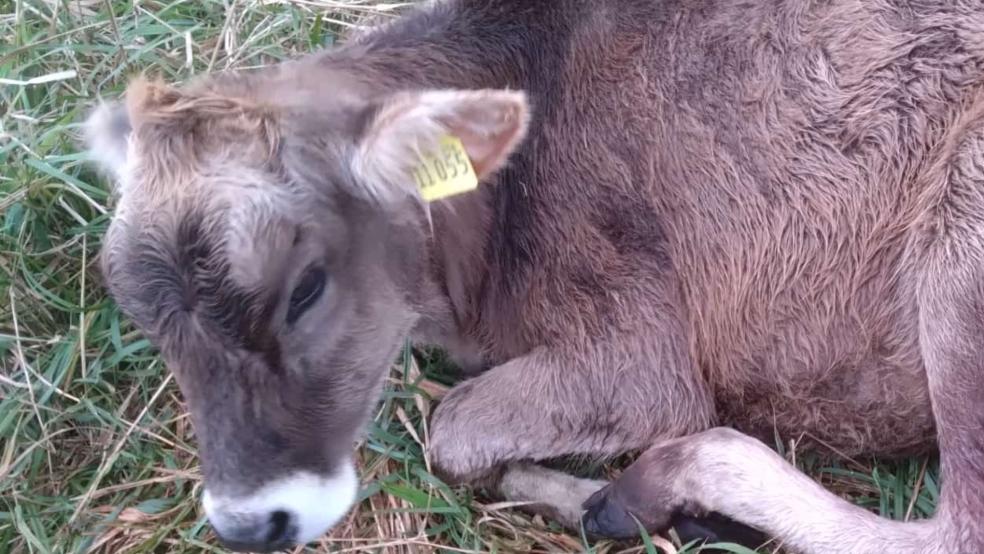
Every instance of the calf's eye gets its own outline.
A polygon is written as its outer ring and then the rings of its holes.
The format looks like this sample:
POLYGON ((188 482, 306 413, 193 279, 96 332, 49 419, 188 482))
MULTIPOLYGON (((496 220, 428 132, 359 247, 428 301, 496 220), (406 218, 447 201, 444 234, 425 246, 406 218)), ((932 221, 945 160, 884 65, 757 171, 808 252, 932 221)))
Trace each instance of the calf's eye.
POLYGON ((325 270, 319 267, 313 267, 305 271, 297 285, 291 293, 287 315, 287 323, 292 324, 309 308, 315 303, 324 291, 326 276, 325 270))

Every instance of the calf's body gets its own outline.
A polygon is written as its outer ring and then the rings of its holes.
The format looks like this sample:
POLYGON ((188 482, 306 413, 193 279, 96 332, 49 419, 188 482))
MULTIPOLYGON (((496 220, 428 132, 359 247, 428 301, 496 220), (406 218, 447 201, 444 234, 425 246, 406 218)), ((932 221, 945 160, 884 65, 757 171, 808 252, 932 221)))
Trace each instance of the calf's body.
MULTIPOLYGON (((223 278, 252 291, 295 282, 275 271, 292 242, 276 233, 313 220, 314 233, 292 235, 293 245, 322 241, 331 282, 312 314, 280 326, 277 308, 249 310, 232 327, 184 296, 189 323, 149 312, 129 286, 147 267, 125 253, 141 227, 125 221, 108 237, 107 272, 113 293, 176 365, 194 366, 182 348, 193 330, 224 329, 229 366, 283 367, 276 377, 246 378, 188 366, 179 377, 199 429, 225 448, 202 449, 207 487, 238 479, 236 425, 266 428, 279 450, 308 452, 285 465, 328 476, 367 412, 331 395, 339 387, 363 401, 378 384, 391 351, 375 352, 378 340, 394 348, 401 333, 446 347, 475 376, 452 390, 434 413, 431 456, 442 472, 466 480, 511 463, 572 454, 607 455, 655 445, 619 479, 590 498, 585 524, 605 535, 634 532, 634 517, 658 530, 677 512, 716 511, 764 530, 802 552, 972 552, 984 548, 984 375, 979 308, 984 290, 984 9, 970 2, 857 2, 569 1, 541 2, 458 0, 434 3, 332 50, 254 73, 211 77, 184 89, 138 90, 129 101, 130 151, 120 174, 127 213, 173 210, 150 237, 165 251, 186 248, 168 227, 220 191, 247 191, 244 197, 208 206, 204 234, 227 237, 204 257, 233 265, 223 278), (940 448, 945 482, 940 510, 931 522, 889 523, 833 497, 747 435, 712 428, 723 423, 767 440, 778 435, 826 444, 845 454, 898 455, 940 448), (431 127, 461 135, 483 182, 478 190, 423 207, 412 189, 401 141, 433 142, 431 127), (202 144, 249 143, 198 157, 181 180, 153 173, 153 163, 181 149, 159 147, 161 135, 202 144), (304 418, 283 407, 297 379, 325 393, 325 403, 306 397, 304 418), (316 446, 326 422, 338 408, 333 449, 316 446), (315 316, 332 333, 321 348, 314 330, 295 331, 315 316), (218 135, 219 130, 258 121, 266 133, 218 135), (209 392, 226 379, 241 396, 209 392), (217 158, 226 175, 250 175, 216 182, 217 158), (162 112, 179 123, 161 130, 162 112), (234 152, 268 152, 244 159, 234 152)), ((506 495, 524 496, 540 470, 514 465, 501 478, 506 495)), ((174 256, 171 272, 201 299, 210 293, 186 257, 174 256)), ((274 545, 309 535, 274 527, 271 535, 237 537, 250 546, 274 545)), ((264 501, 239 520, 278 511, 296 518, 299 508, 264 501)), ((262 491, 281 481, 252 464, 250 477, 262 491)), ((225 487, 227 498, 254 498, 244 487, 225 487)), ((589 493, 601 485, 583 483, 565 490, 589 493)), ((580 515, 568 505, 557 512, 567 520, 580 515)))
MULTIPOLYGON (((698 426, 715 416, 772 438, 776 424, 783 435, 810 434, 845 452, 892 453, 925 447, 932 439, 932 416, 918 337, 913 260, 905 254, 920 212, 918 176, 939 156, 933 146, 976 93, 975 87, 929 87, 933 79, 980 81, 967 60, 950 59, 951 40, 912 28, 904 35, 882 21, 892 10, 827 6, 797 15, 795 3, 772 7, 606 2, 579 11, 569 5, 544 8, 526 23, 549 44, 528 44, 509 66, 535 68, 531 75, 507 84, 529 91, 534 119, 524 144, 485 195, 468 196, 452 203, 488 213, 484 229, 471 217, 436 217, 437 265, 461 297, 450 297, 458 341, 478 347, 489 365, 503 364, 539 348, 609 350, 614 357, 647 347, 656 350, 630 363, 638 370, 624 384, 663 381, 649 402, 668 405, 698 426), (470 283, 464 267, 474 262, 460 251, 474 248, 480 244, 483 271, 470 283), (938 44, 938 49, 923 47, 921 60, 908 53, 920 43, 938 44), (819 20, 800 34, 791 31, 813 19, 819 20)), ((499 68, 502 60, 456 60, 448 60, 473 87, 492 83, 478 78, 485 66, 499 68)), ((581 371, 614 373, 619 363, 569 368, 571 380, 581 371)))

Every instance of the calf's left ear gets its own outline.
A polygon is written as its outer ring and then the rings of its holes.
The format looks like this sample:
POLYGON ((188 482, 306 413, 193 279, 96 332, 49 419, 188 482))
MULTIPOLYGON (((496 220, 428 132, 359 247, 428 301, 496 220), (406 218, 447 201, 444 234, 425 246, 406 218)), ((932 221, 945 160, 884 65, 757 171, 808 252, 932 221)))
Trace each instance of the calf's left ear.
POLYGON ((412 171, 420 165, 422 157, 437 150, 442 139, 449 135, 460 140, 479 180, 485 179, 501 168, 526 134, 529 116, 529 105, 525 92, 505 90, 436 90, 432 91, 399 93, 370 108, 366 123, 358 139, 352 168, 362 190, 377 201, 386 202, 417 194, 412 171))
POLYGON ((127 160, 128 140, 132 129, 126 106, 119 102, 102 102, 90 113, 84 125, 85 137, 85 146, 89 155, 95 162, 100 169, 109 175, 118 193, 126 177, 124 170, 127 160))
POLYGON ((85 146, 89 155, 101 170, 109 174, 113 181, 115 192, 120 195, 125 194, 127 182, 126 169, 130 153, 129 144, 135 129, 140 129, 148 113, 154 112, 159 116, 163 113, 181 114, 176 110, 167 111, 167 107, 172 105, 182 98, 179 91, 158 81, 151 81, 141 75, 129 81, 123 100, 101 101, 89 115, 84 123, 85 146))

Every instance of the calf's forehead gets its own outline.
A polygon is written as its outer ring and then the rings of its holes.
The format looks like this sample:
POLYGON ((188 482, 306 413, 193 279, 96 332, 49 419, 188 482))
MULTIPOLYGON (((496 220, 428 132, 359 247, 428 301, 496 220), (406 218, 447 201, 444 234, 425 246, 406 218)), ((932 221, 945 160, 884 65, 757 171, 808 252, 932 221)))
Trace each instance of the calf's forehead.
POLYGON ((351 213, 353 176, 348 164, 365 116, 353 102, 347 100, 311 110, 287 110, 263 112, 263 125, 257 124, 256 114, 230 102, 232 111, 202 115, 191 110, 163 123, 146 123, 134 136, 136 160, 132 160, 130 183, 121 196, 113 231, 109 236, 106 255, 117 298, 143 317, 136 318, 142 326, 155 328, 175 310, 194 312, 206 305, 214 319, 226 322, 230 332, 243 332, 240 326, 227 323, 244 317, 220 313, 219 300, 230 300, 224 289, 235 290, 236 306, 228 310, 254 313, 253 305, 246 301, 283 289, 292 263, 306 263, 292 254, 310 255, 311 243, 341 251, 351 213))
MULTIPOLYGON (((117 222, 102 255, 105 276, 114 298, 142 330, 150 335, 170 359, 188 351, 189 346, 202 339, 199 335, 210 335, 216 345, 239 345, 257 333, 268 315, 266 307, 274 297, 265 274, 253 266, 265 266, 257 261, 255 254, 233 260, 228 254, 230 231, 219 215, 190 207, 165 216, 149 214, 138 222, 117 222)), ((266 234, 283 235, 272 230, 282 225, 270 225, 266 234)), ((260 245, 249 245, 248 253, 255 253, 260 245)))

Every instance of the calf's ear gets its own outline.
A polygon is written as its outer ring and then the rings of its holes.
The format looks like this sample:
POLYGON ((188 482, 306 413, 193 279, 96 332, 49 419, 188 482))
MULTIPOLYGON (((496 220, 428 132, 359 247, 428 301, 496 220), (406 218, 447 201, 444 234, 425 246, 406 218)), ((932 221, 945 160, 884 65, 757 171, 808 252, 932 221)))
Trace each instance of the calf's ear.
POLYGON ((89 115, 84 125, 85 137, 85 147, 98 168, 109 176, 117 192, 121 191, 126 178, 125 171, 127 160, 128 141, 132 130, 128 112, 125 105, 119 102, 101 102, 89 115))
POLYGON ((145 113, 175 102, 180 97, 176 89, 159 82, 153 82, 142 76, 132 78, 127 87, 124 99, 112 101, 101 101, 88 116, 84 125, 85 146, 90 157, 103 172, 107 173, 112 180, 116 194, 126 193, 127 174, 126 169, 130 153, 129 142, 135 128, 139 128, 145 113))
POLYGON ((435 90, 431 91, 399 93, 370 108, 357 143, 352 168, 359 185, 368 196, 383 203, 418 194, 412 172, 420 165, 423 156, 438 149, 442 139, 449 135, 459 140, 470 161, 479 180, 486 179, 503 166, 526 134, 529 115, 529 106, 525 92, 505 90, 435 90))

